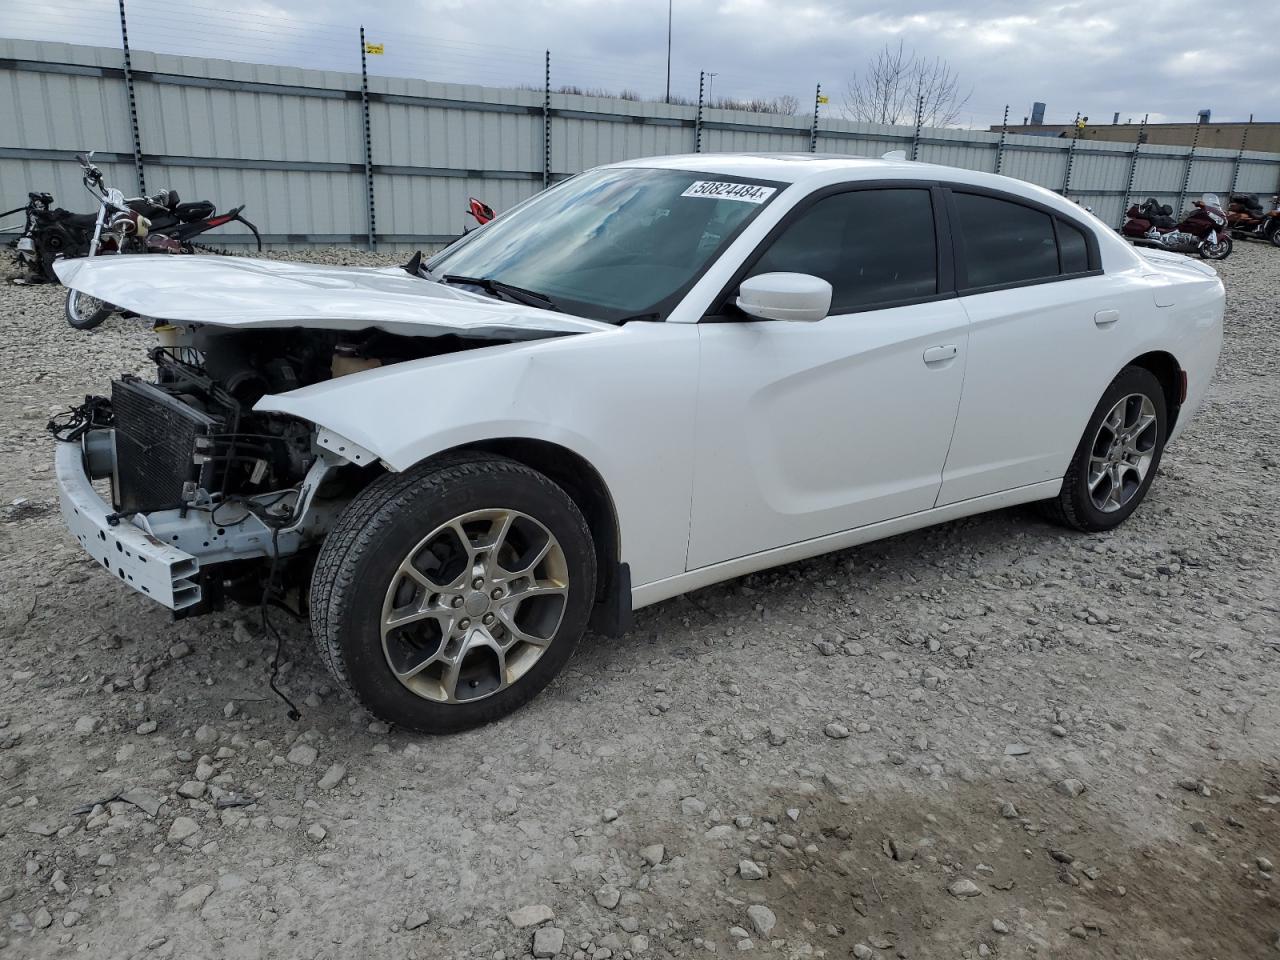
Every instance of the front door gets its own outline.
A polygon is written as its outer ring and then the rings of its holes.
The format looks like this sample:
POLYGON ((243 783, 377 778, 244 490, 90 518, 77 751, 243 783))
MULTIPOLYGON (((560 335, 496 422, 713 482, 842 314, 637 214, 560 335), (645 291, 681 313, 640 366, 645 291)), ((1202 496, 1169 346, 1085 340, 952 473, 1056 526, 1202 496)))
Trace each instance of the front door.
POLYGON ((747 273, 792 272, 815 274, 833 283, 832 314, 817 323, 755 320, 730 313, 700 322, 700 377, 697 407, 695 468, 688 569, 696 568, 931 508, 935 501, 961 395, 968 336, 966 315, 940 275, 931 191, 926 188, 857 189, 826 196, 795 212, 747 273))

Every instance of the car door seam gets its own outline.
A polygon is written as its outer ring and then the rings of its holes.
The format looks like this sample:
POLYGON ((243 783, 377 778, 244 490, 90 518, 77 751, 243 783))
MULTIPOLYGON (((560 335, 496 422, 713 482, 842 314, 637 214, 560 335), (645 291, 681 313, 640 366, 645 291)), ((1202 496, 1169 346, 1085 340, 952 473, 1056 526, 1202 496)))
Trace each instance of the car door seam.
POLYGON ((946 470, 954 440, 961 410, 963 406, 967 376, 967 366, 971 333, 972 318, 968 313, 963 297, 957 297, 957 302, 964 313, 965 321, 962 356, 961 357, 961 380, 960 391, 953 417, 953 422, 946 452, 939 477, 939 483, 933 504, 934 509, 938 506, 946 480, 946 470))
POLYGON ((699 431, 701 426, 702 412, 703 373, 702 352, 703 329, 701 323, 693 325, 697 328, 696 345, 696 385, 694 394, 693 433, 690 454, 692 462, 690 467, 686 515, 686 538, 684 571, 688 572, 690 568, 693 526, 693 513, 698 484, 699 446, 699 431))

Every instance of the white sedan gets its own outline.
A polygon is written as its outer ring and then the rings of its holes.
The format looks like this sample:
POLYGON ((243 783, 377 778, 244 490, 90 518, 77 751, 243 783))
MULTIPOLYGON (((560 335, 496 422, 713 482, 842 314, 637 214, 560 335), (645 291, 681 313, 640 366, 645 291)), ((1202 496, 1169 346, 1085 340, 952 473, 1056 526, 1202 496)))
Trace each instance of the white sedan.
POLYGON ((157 321, 156 382, 124 376, 61 431, 56 463, 65 520, 77 539, 118 579, 186 616, 245 593, 263 603, 296 584, 308 604, 320 656, 354 698, 383 719, 421 732, 452 732, 494 719, 527 702, 562 669, 586 628, 623 633, 634 609, 735 576, 984 511, 1032 501, 1075 530, 1107 531, 1132 515, 1153 483, 1165 444, 1181 432, 1205 395, 1221 344, 1224 289, 1212 268, 1174 254, 1136 251, 1081 208, 1046 190, 991 174, 912 163, 815 156, 699 155, 630 161, 589 171, 541 193, 431 258, 388 269, 336 268, 225 257, 105 258, 60 263, 67 286, 157 321), (92 483, 110 477, 109 506, 92 483))

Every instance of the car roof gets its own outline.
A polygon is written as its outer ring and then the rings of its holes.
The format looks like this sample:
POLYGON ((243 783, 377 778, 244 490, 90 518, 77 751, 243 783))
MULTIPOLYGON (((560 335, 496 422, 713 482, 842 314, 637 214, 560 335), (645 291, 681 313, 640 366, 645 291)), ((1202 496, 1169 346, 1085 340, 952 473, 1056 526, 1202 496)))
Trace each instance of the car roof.
MULTIPOLYGON (((1080 206, 1052 191, 1026 181, 977 170, 896 159, 854 157, 846 155, 809 153, 697 153, 635 159, 607 165, 614 168, 651 168, 680 170, 704 174, 768 180, 790 184, 803 184, 816 188, 838 183, 878 180, 940 181, 988 188, 1036 201, 1078 221, 1092 219, 1080 206)), ((1093 225, 1106 233, 1111 230, 1099 220, 1093 225)))
POLYGON ((685 170, 729 176, 747 177, 793 183, 813 175, 846 170, 850 179, 873 179, 891 172, 899 177, 909 170, 913 176, 921 176, 921 168, 933 165, 894 160, 853 157, 846 155, 810 153, 697 153, 691 154, 639 158, 608 165, 614 167, 638 167, 685 170))

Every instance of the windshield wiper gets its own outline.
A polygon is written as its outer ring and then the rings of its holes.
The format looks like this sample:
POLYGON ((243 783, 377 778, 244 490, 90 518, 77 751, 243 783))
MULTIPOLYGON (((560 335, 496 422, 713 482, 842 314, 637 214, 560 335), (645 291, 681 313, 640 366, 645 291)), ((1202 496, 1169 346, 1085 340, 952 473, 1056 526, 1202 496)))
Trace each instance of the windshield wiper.
POLYGON ((547 295, 506 283, 493 278, 476 278, 447 273, 440 278, 440 282, 448 284, 457 284, 477 286, 494 296, 502 297, 526 305, 562 312, 561 308, 547 295))

